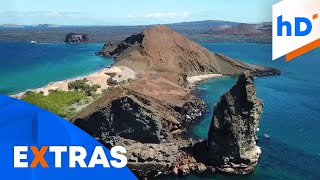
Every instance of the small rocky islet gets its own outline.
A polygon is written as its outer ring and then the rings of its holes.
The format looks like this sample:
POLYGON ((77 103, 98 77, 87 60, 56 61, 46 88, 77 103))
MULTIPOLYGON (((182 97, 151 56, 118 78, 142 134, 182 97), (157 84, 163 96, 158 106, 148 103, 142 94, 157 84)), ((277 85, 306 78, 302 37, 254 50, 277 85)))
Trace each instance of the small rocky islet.
POLYGON ((89 42, 89 36, 86 34, 81 34, 72 32, 67 35, 66 36, 65 41, 63 42, 68 43, 78 43, 89 42))
POLYGON ((124 146, 127 150, 128 166, 139 178, 151 178, 170 174, 183 176, 190 173, 217 172, 232 174, 247 174, 253 171, 258 161, 261 151, 256 144, 256 135, 262 111, 263 104, 256 96, 253 80, 256 76, 280 75, 279 71, 272 68, 244 63, 217 53, 213 53, 196 43, 179 34, 166 26, 153 26, 140 33, 135 34, 118 43, 106 43, 101 51, 97 55, 111 57, 115 59, 114 67, 123 66, 130 68, 137 73, 137 78, 126 84, 114 88, 71 118, 73 123, 91 135, 109 148, 116 145, 124 146), (208 135, 208 140, 198 141, 190 139, 186 140, 181 137, 182 133, 189 124, 199 121, 206 111, 206 107, 203 101, 192 94, 192 87, 186 78, 207 74, 221 74, 225 76, 240 76, 237 84, 228 91, 215 106, 214 113, 208 135))

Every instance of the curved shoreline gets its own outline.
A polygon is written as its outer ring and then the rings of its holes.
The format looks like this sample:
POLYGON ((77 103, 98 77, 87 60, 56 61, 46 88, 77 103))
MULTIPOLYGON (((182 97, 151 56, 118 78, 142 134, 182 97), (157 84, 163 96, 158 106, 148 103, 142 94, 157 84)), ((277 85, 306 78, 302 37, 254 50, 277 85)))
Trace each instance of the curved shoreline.
POLYGON ((39 92, 43 92, 45 96, 49 94, 49 90, 56 90, 69 91, 68 86, 70 82, 78 80, 87 79, 89 85, 93 85, 97 84, 102 86, 97 91, 98 94, 101 94, 104 89, 107 89, 111 86, 107 84, 107 80, 111 77, 111 74, 114 74, 114 78, 117 82, 126 81, 129 79, 135 79, 136 75, 134 71, 129 68, 121 66, 117 67, 113 67, 107 68, 102 69, 90 74, 73 78, 63 80, 59 81, 50 82, 50 83, 40 88, 28 89, 19 93, 11 95, 9 96, 16 98, 21 98, 26 92, 31 91, 39 93, 39 92))
POLYGON ((203 75, 193 76, 187 78, 189 84, 193 87, 198 83, 200 83, 206 80, 212 79, 214 78, 225 77, 221 74, 207 74, 203 75))

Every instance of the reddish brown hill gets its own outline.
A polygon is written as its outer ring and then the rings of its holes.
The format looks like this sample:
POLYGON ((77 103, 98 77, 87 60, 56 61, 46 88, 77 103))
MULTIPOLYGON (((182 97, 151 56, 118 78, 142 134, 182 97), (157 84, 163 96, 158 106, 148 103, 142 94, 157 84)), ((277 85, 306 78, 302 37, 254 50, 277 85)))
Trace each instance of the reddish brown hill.
POLYGON ((233 26, 223 26, 217 27, 213 29, 214 34, 232 35, 238 35, 255 36, 264 35, 264 33, 255 26, 250 24, 240 23, 242 24, 240 24, 233 26))
POLYGON ((216 53, 213 53, 200 45, 188 39, 169 28, 165 26, 153 26, 138 34, 135 34, 129 37, 117 45, 110 44, 106 44, 99 54, 116 58, 115 66, 127 66, 139 73, 148 73, 152 72, 161 73, 176 73, 180 74, 184 73, 189 76, 212 73, 217 73, 227 75, 238 75, 247 70, 255 72, 268 72, 273 71, 273 69, 264 67, 246 64, 216 53))

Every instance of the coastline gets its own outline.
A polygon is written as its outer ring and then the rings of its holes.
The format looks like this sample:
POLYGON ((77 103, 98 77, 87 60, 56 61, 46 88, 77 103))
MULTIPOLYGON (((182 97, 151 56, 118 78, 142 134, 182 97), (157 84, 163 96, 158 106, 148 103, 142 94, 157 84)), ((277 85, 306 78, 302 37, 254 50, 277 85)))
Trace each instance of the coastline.
POLYGON ((192 76, 187 78, 187 80, 190 86, 193 87, 197 84, 210 79, 223 77, 223 75, 221 74, 206 74, 204 75, 192 76))
MULTIPOLYGON (((36 93, 43 92, 46 97, 48 95, 50 90, 56 90, 69 91, 68 86, 69 83, 78 80, 88 79, 88 84, 93 85, 97 84, 102 86, 99 89, 98 87, 97 94, 102 94, 102 91, 112 86, 108 85, 107 80, 112 76, 110 75, 114 76, 112 78, 118 82, 118 83, 122 81, 126 81, 129 79, 135 79, 137 74, 136 72, 135 72, 131 69, 127 67, 121 66, 117 66, 115 67, 107 67, 87 75, 67 79, 59 81, 50 82, 50 83, 40 88, 28 89, 19 93, 10 95, 10 97, 16 98, 20 99, 25 93, 29 91, 36 92, 36 93)), ((203 82, 203 81, 215 78, 223 77, 223 75, 221 74, 206 74, 204 75, 192 76, 187 78, 187 80, 190 86, 193 87, 197 84, 203 82)))
POLYGON ((28 89, 19 93, 11 95, 10 96, 14 98, 21 98, 26 92, 30 91, 40 93, 38 92, 43 92, 46 97, 48 95, 50 90, 56 90, 69 91, 68 86, 69 83, 74 81, 79 80, 87 79, 89 85, 93 85, 97 84, 101 86, 97 91, 97 94, 102 94, 103 90, 105 90, 111 87, 107 82, 108 79, 111 78, 119 83, 120 82, 124 81, 128 81, 130 79, 135 79, 136 77, 136 72, 135 72, 131 69, 127 67, 121 66, 117 67, 108 67, 97 71, 87 75, 81 76, 74 78, 67 79, 60 81, 55 81, 48 84, 42 87, 33 89, 28 89))

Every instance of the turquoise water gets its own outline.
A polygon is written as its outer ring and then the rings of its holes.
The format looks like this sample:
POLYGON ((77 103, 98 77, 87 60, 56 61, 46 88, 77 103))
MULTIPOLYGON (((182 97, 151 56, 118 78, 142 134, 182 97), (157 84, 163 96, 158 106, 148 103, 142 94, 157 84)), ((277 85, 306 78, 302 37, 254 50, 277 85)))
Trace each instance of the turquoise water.
MULTIPOLYGON (((212 51, 222 53, 234 58, 256 64, 262 64, 278 68, 283 74, 277 77, 256 78, 257 95, 265 102, 264 113, 260 125, 259 144, 262 148, 263 153, 256 171, 251 175, 239 177, 218 175, 202 177, 189 176, 185 179, 320 179, 320 173, 320 124, 319 120, 320 114, 320 70, 320 48, 297 59, 287 63, 282 59, 271 62, 271 45, 239 43, 237 44, 202 44, 212 51), (263 134, 271 135, 270 139, 263 138, 263 134)), ((103 44, 81 44, 77 45, 59 44, 45 44, 11 43, 0 42, 0 94, 13 94, 31 88, 37 88, 52 82, 91 73, 113 63, 111 59, 94 56, 93 53, 101 48, 103 44)), ((198 86, 195 93, 205 101, 210 110, 205 116, 202 121, 190 127, 189 132, 196 138, 206 139, 208 130, 212 115, 213 104, 219 100, 220 96, 236 83, 236 78, 221 78, 207 81, 198 86)))
MULTIPOLYGON (((205 44, 203 45, 212 51, 222 53, 234 58, 247 62, 266 65, 274 67, 282 71, 282 75, 278 77, 273 77, 257 78, 255 82, 258 96, 265 102, 264 113, 260 123, 259 144, 262 148, 262 156, 256 171, 252 174, 247 176, 241 177, 224 176, 220 175, 205 177, 208 179, 320 179, 320 123, 319 119, 320 115, 320 79, 318 78, 320 74, 320 49, 315 50, 301 57, 290 62, 287 62, 283 59, 271 62, 271 45, 244 43, 246 44, 205 44), (262 136, 264 134, 268 134, 272 137, 268 140, 262 136)), ((214 103, 219 101, 220 96, 236 83, 236 78, 221 78, 207 81, 198 86, 195 93, 203 99, 209 107, 210 112, 206 114, 203 120, 189 129, 194 137, 199 138, 206 139, 212 115, 212 111, 214 103)), ((201 179, 196 176, 189 176, 188 179, 201 179)))
POLYGON ((113 63, 113 60, 92 55, 104 45, 100 44, 79 44, 73 45, 61 43, 51 44, 33 44, 25 42, 18 43, 4 42, 0 42, 0 94, 14 94, 28 89, 41 87, 51 82, 62 80, 88 74, 103 68, 104 67, 113 63))

